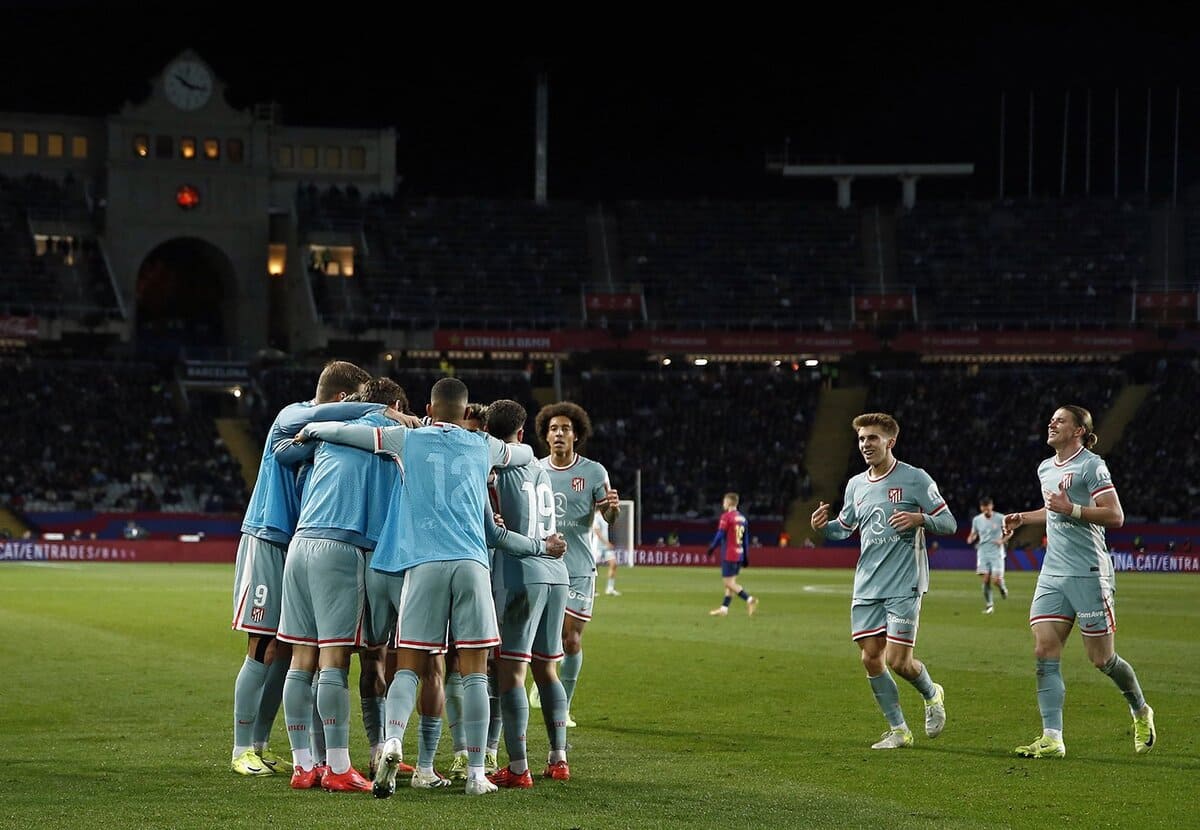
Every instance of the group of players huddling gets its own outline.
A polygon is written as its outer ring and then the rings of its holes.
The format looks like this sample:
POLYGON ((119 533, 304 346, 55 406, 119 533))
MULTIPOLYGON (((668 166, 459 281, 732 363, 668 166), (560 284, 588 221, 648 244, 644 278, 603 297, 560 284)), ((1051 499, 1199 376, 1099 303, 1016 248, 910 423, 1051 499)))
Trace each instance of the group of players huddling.
POLYGON ((568 781, 566 727, 582 660, 582 637, 595 595, 595 567, 589 537, 597 510, 610 524, 618 517, 619 499, 603 466, 576 453, 592 431, 586 411, 570 401, 543 406, 535 418, 537 433, 551 453, 540 461, 523 441, 526 410, 505 398, 485 407, 469 404, 467 386, 452 377, 434 383, 424 420, 410 414, 404 389, 344 361, 331 361, 321 372, 314 399, 282 408, 272 424, 242 528, 235 572, 233 628, 248 633, 247 654, 235 683, 232 771, 244 775, 271 775, 288 767, 266 744, 281 702, 291 748, 291 787, 393 795, 399 773, 411 773, 411 787, 436 790, 452 783, 433 768, 445 711, 449 714, 456 752, 451 771, 472 795, 533 786, 525 739, 530 707, 525 690, 526 667, 530 662, 549 741, 544 778, 568 781), (353 653, 360 654, 362 714, 371 754, 368 778, 351 765, 349 667, 353 653), (416 768, 403 762, 402 741, 414 708, 419 716, 416 768), (502 769, 496 759, 501 728, 509 761, 502 769))

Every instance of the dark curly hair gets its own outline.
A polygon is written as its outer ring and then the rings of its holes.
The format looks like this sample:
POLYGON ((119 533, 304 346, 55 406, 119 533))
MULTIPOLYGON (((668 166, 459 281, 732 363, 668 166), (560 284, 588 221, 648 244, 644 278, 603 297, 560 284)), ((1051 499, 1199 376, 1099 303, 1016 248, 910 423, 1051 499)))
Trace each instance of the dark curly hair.
POLYGON ((583 408, 574 402, 566 401, 544 406, 538 412, 535 419, 535 426, 537 434, 544 444, 548 445, 547 439, 550 422, 554 417, 565 416, 571 420, 575 437, 575 449, 580 450, 592 433, 593 429, 589 416, 583 408))

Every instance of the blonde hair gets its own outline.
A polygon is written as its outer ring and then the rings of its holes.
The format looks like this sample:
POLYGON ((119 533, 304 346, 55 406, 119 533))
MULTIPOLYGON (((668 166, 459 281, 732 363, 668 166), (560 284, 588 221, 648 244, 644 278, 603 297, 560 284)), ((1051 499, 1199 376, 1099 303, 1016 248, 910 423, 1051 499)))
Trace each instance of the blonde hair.
POLYGON ((878 412, 860 414, 852 420, 852 427, 856 430, 870 426, 878 426, 884 433, 893 438, 897 438, 900 428, 898 422, 889 414, 878 412))
POLYGON ((1080 439, 1082 445, 1090 450, 1098 443, 1098 436, 1094 431, 1093 417, 1088 409, 1075 405, 1064 405, 1060 409, 1069 412, 1075 420, 1076 426, 1084 428, 1084 433, 1080 439))

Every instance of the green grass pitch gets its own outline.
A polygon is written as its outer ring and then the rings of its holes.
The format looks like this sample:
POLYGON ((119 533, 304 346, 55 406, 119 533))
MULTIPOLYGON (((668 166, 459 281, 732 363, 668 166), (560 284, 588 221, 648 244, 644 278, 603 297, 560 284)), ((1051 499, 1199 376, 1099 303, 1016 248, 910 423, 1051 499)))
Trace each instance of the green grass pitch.
MULTIPOLYGON (((595 828, 1000 827, 1200 827, 1200 682, 1200 579, 1187 575, 1119 574, 1117 650, 1132 663, 1157 714, 1159 745, 1147 756, 1134 755, 1129 710, 1111 682, 1088 664, 1076 634, 1064 654, 1066 760, 1015 759, 1010 750, 1040 734, 1027 615, 1034 574, 1010 574, 1011 597, 986 617, 975 574, 934 571, 916 650, 947 694, 948 726, 937 740, 924 739, 920 696, 901 681, 902 704, 918 739, 914 749, 874 753, 868 747, 885 728, 848 635, 850 571, 750 568, 742 581, 762 602, 754 619, 737 599, 727 619, 707 615, 721 597, 717 569, 622 568, 619 597, 598 596, 573 714, 581 726, 570 731, 572 779, 473 799, 461 791, 417 792, 403 786, 386 802, 364 795, 290 791, 285 775, 246 780, 228 772, 233 681, 244 651, 244 637, 229 630, 231 565, 39 564, 0 564, 0 827, 191 828, 281 827, 595 828)), ((364 771, 368 756, 355 692, 351 758, 364 771)), ((529 731, 531 762, 544 759, 545 738, 536 712, 529 731)), ((287 743, 280 712, 271 746, 286 757, 287 743)), ((407 758, 415 757, 415 728, 404 739, 407 758)), ((448 763, 447 729, 438 766, 448 763)))

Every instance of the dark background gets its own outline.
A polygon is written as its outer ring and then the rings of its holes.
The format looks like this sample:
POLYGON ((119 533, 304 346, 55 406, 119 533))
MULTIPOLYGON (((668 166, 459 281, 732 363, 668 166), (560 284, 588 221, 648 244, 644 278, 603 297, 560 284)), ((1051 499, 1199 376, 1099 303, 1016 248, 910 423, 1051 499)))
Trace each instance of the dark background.
POLYGON ((273 99, 281 103, 286 124, 396 127, 403 188, 413 194, 527 197, 533 194, 534 79, 544 69, 550 81, 550 196, 568 199, 833 196, 833 184, 790 181, 765 171, 765 153, 788 150, 792 162, 974 162, 974 179, 936 185, 951 195, 995 196, 999 189, 1000 95, 1007 92, 1005 195, 1027 193, 1030 92, 1035 95, 1034 194, 1058 196, 1061 183, 1064 97, 1071 91, 1066 190, 1070 194, 1084 191, 1085 97, 1092 90, 1091 192, 1113 194, 1114 91, 1120 89, 1120 196, 1144 192, 1147 89, 1152 90, 1151 195, 1166 197, 1172 188, 1176 89, 1181 97, 1179 189, 1200 175, 1200 89, 1194 68, 1200 56, 1200 29, 1184 24, 1178 11, 1096 12, 1054 6, 1007 7, 991 21, 971 4, 917 4, 880 12, 863 3, 823 12, 807 8, 763 10, 679 10, 671 21, 648 21, 649 6, 589 11, 596 20, 493 18, 450 6, 440 17, 405 6, 274 6, 249 12, 228 6, 172 8, 5 4, 0 7, 0 110, 103 116, 149 94, 151 80, 182 48, 195 48, 227 84, 227 99, 238 109, 273 99))

